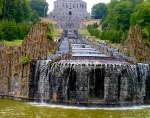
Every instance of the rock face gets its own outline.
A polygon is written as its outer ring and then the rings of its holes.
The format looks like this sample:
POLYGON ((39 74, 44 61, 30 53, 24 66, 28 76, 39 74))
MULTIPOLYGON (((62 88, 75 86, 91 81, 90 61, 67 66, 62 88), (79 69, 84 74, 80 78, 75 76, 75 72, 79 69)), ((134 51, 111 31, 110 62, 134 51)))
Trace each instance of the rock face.
POLYGON ((127 50, 128 48, 130 53, 131 51, 131 55, 135 56, 136 57, 138 62, 142 62, 149 63, 150 61, 150 48, 148 48, 144 42, 144 40, 142 36, 142 32, 139 26, 134 26, 130 27, 128 38, 127 42, 126 40, 127 43, 125 45, 127 46, 127 50))
POLYGON ((149 70, 150 65, 143 64, 131 65, 104 64, 87 64, 89 65, 81 64, 70 64, 66 62, 60 63, 56 63, 52 65, 48 65, 48 61, 39 61, 36 63, 34 63, 34 72, 31 74, 33 75, 30 79, 30 83, 31 83, 29 88, 30 92, 29 99, 34 99, 38 101, 45 101, 61 103, 73 103, 100 104, 141 104, 145 102, 150 100, 149 84, 150 78, 150 68, 149 70))
POLYGON ((55 43, 51 41, 47 40, 47 24, 39 23, 33 27, 28 35, 25 39, 22 45, 18 47, 8 47, 2 46, 0 50, 0 91, 0 95, 4 95, 17 97, 28 98, 29 85, 30 69, 30 64, 25 64, 25 66, 22 62, 22 58, 27 56, 32 60, 42 59, 46 59, 47 57, 48 52, 54 49, 55 43))

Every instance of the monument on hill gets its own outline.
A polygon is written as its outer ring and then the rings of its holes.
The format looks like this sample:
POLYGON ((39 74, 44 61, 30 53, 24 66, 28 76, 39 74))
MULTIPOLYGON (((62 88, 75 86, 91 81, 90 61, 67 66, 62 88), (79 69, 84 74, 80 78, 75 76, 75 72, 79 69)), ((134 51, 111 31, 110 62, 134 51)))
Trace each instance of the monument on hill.
POLYGON ((87 3, 81 0, 56 0, 54 3, 54 10, 50 13, 49 17, 51 17, 49 18, 57 21, 59 26, 65 30, 71 29, 76 30, 80 27, 80 24, 82 20, 85 20, 90 18, 90 16, 88 12, 87 11, 87 3))

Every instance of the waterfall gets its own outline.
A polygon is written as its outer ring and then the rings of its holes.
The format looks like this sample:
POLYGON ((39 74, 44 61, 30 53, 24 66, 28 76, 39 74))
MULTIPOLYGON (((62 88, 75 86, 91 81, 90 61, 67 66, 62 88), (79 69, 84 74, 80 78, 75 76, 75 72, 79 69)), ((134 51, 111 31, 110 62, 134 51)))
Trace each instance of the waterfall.
POLYGON ((58 103, 58 102, 67 103, 92 103, 99 104, 97 103, 106 104, 123 104, 127 103, 142 104, 147 100, 150 100, 150 88, 148 82, 150 82, 150 71, 149 67, 150 65, 146 64, 138 64, 134 65, 128 64, 121 64, 99 63, 95 61, 89 60, 91 61, 67 60, 63 60, 56 62, 49 66, 49 61, 45 60, 40 60, 36 62, 36 64, 34 73, 34 77, 32 83, 35 86, 32 85, 34 97, 34 99, 38 99, 42 102, 46 102, 48 101, 58 103))
MULTIPOLYGON (((113 48, 109 48, 109 46, 103 44, 100 46, 101 48, 105 47, 108 50, 113 53, 113 57, 109 56, 108 53, 104 54, 104 51, 98 49, 93 46, 84 40, 80 39, 70 38, 66 36, 62 40, 58 51, 56 51, 56 55, 58 55, 62 57, 60 61, 52 63, 46 60, 38 60, 35 65, 31 66, 33 67, 30 80, 29 92, 30 98, 36 100, 40 100, 40 102, 65 103, 76 104, 120 104, 142 104, 147 101, 150 101, 150 73, 149 64, 141 64, 143 63, 136 64, 132 64, 127 61, 126 56, 118 53, 118 49, 113 48), (64 59, 69 52, 69 57, 64 59), (124 56, 125 58, 121 57, 124 56)), ((77 35, 73 34, 74 35, 77 37, 77 35)))
POLYGON ((42 102, 49 100, 50 96, 49 98, 49 67, 48 62, 50 61, 44 60, 39 60, 38 62, 37 60, 36 67, 35 76, 35 80, 38 81, 37 84, 37 94, 38 98, 40 101, 40 102, 44 103, 42 102))

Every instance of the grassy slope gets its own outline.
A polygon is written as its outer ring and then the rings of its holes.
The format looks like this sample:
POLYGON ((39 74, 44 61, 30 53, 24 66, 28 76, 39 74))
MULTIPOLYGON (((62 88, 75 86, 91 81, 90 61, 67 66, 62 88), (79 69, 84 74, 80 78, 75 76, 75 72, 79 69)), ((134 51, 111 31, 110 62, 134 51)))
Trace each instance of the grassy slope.
POLYGON ((9 41, 3 40, 5 41, 0 42, 0 44, 4 44, 6 46, 20 46, 22 44, 23 40, 15 39, 17 40, 9 41))
POLYGON ((95 37, 96 36, 90 36, 92 35, 88 32, 87 28, 83 28, 79 30, 79 33, 84 37, 87 39, 88 39, 94 42, 96 41, 97 42, 103 42, 101 43, 105 42, 109 42, 107 41, 101 40, 95 37))
MULTIPOLYGON (((4 44, 4 45, 9 47, 10 46, 20 46, 22 44, 23 40, 15 39, 17 40, 9 41, 4 40, 0 42, 0 44, 4 44)), ((59 39, 62 33, 62 29, 59 29, 55 27, 54 30, 53 34, 54 40, 55 40, 59 39)), ((46 22, 50 23, 55 24, 54 22, 50 21, 44 21, 42 22, 46 22)))

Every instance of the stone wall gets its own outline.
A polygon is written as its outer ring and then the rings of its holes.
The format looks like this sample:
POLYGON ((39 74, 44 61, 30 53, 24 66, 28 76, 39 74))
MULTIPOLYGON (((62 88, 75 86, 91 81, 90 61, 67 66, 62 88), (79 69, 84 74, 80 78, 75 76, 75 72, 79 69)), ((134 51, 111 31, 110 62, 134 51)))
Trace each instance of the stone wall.
POLYGON ((144 104, 145 100, 150 101, 150 89, 149 85, 150 81, 150 65, 142 64, 133 65, 125 64, 73 64, 62 62, 64 63, 56 63, 51 65, 47 62, 43 60, 33 64, 35 68, 36 72, 34 70, 30 79, 32 81, 30 87, 30 93, 29 99, 35 99, 39 101, 47 101, 56 103, 60 103, 83 104, 107 104, 112 105, 121 104, 144 104))
POLYGON ((30 67, 31 68, 29 63, 27 64, 23 64, 22 61, 24 57, 29 57, 30 61, 32 60, 43 59, 47 59, 47 56, 50 51, 54 50, 55 46, 55 44, 53 41, 49 41, 47 38, 47 25, 49 24, 43 23, 39 23, 37 24, 31 28, 31 30, 24 40, 21 46, 10 47, 2 46, 1 45, 0 54, 0 95, 13 96, 17 97, 28 98, 28 93, 29 89, 28 84, 29 86, 30 67))

